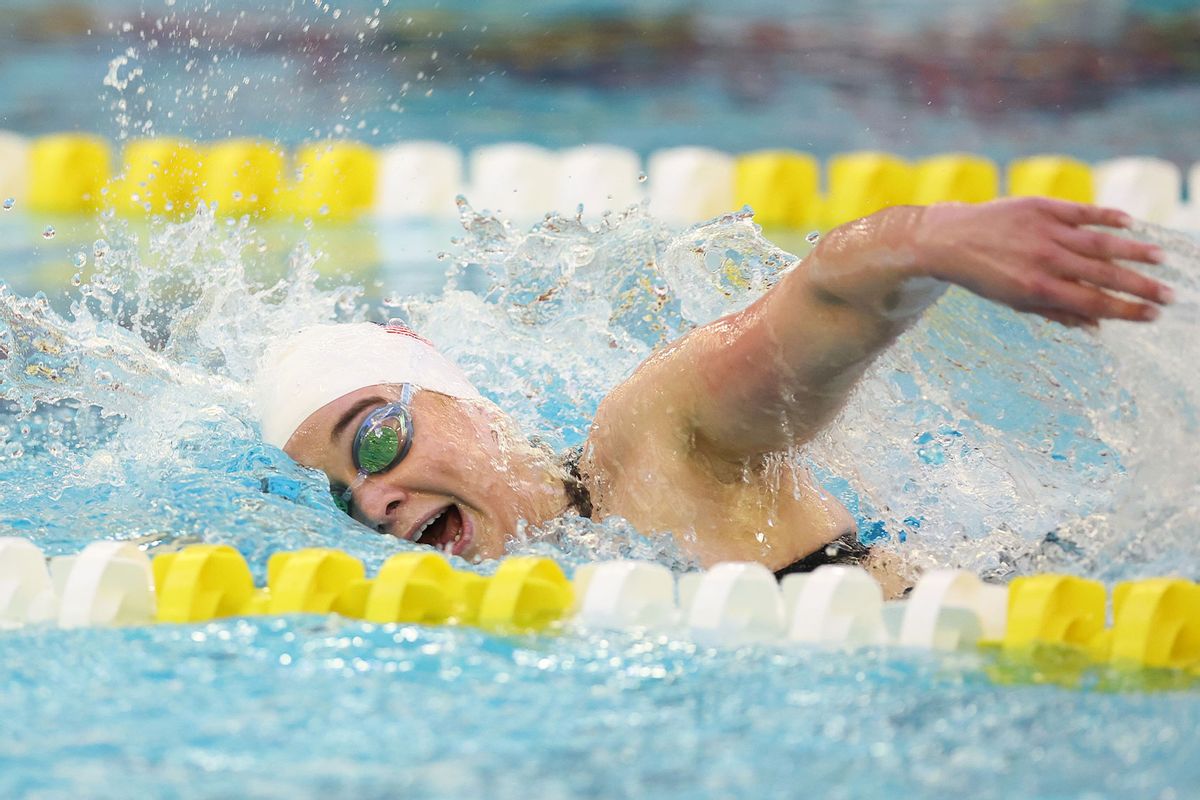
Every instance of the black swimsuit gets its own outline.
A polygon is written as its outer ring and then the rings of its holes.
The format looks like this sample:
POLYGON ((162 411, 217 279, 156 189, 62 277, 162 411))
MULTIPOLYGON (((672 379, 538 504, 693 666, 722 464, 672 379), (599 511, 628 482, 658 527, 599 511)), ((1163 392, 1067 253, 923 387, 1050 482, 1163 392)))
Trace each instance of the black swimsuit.
POLYGON ((583 455, 584 445, 581 444, 566 450, 561 457, 561 462, 566 475, 563 481, 565 490, 571 505, 580 516, 591 519, 593 508, 589 490, 583 481, 579 469, 579 463, 583 455))
MULTIPOLYGON (((775 576, 780 579, 788 574, 810 572, 823 565, 856 565, 861 563, 869 552, 869 547, 860 542, 856 531, 850 531, 803 558, 775 572, 775 576)), ((582 457, 584 446, 578 445, 565 451, 560 459, 565 473, 564 487, 571 505, 581 517, 591 518, 593 509, 590 493, 580 474, 579 463, 582 457)))

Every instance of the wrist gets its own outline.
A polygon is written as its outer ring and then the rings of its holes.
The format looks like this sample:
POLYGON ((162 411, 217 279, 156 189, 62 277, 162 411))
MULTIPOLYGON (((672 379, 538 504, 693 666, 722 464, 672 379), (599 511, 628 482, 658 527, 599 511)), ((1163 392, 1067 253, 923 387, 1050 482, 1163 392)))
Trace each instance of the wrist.
POLYGON ((951 218, 961 212, 965 205, 960 203, 942 203, 928 206, 911 207, 915 213, 909 228, 910 246, 914 261, 912 278, 929 278, 945 281, 951 280, 950 270, 962 260, 955 254, 955 243, 948 233, 955 231, 959 223, 951 218))

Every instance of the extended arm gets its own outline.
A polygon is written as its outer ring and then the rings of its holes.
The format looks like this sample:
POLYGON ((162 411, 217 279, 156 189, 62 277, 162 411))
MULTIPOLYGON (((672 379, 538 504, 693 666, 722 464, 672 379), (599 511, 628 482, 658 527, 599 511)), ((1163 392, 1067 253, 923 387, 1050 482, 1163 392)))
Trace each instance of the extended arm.
POLYGON ((875 358, 938 297, 946 284, 958 284, 986 298, 1069 325, 1093 325, 1103 318, 1150 321, 1159 315, 1155 303, 1171 302, 1170 288, 1116 263, 1117 259, 1148 263, 1162 260, 1156 248, 1084 226, 1127 227, 1129 219, 1119 211, 1032 197, 977 205, 949 204, 925 207, 895 207, 838 228, 827 235, 808 258, 749 308, 699 329, 644 365, 620 391, 626 406, 654 407, 674 424, 686 425, 698 451, 736 464, 811 438, 840 410, 854 385, 875 358))

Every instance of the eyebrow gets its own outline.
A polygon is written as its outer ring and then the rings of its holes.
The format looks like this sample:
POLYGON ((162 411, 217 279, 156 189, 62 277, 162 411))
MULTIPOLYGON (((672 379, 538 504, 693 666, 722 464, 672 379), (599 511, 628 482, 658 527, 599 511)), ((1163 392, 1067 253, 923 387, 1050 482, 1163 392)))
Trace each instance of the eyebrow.
POLYGON ((382 405, 386 403, 384 398, 377 396, 372 396, 361 400, 355 403, 338 421, 332 428, 330 438, 331 443, 336 443, 342 433, 360 413, 369 407, 377 405, 382 405))

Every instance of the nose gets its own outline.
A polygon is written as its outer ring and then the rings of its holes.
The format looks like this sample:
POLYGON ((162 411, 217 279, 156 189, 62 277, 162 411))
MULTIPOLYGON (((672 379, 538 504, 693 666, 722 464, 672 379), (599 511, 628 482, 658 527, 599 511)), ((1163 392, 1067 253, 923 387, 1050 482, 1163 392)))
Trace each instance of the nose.
POLYGON ((401 510, 408 499, 408 494, 401 488, 392 484, 383 476, 368 477, 360 486, 355 488, 353 493, 355 506, 361 520, 382 533, 388 533, 398 520, 401 510))

